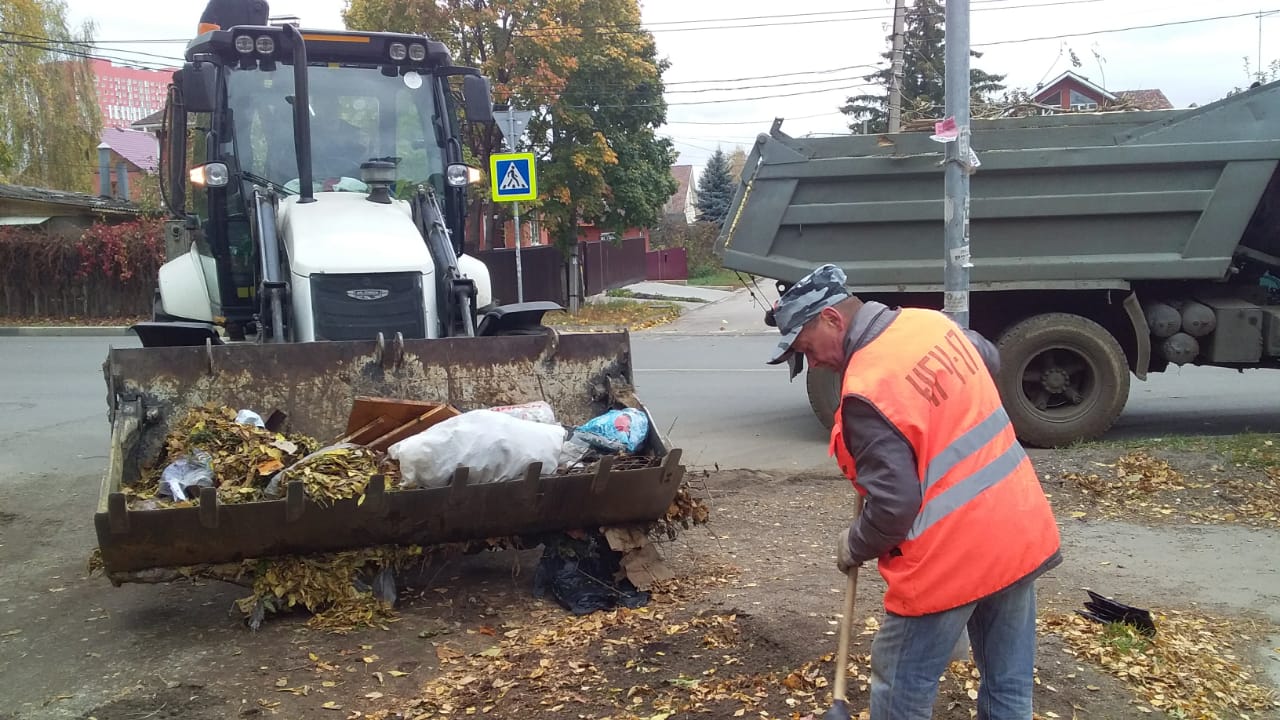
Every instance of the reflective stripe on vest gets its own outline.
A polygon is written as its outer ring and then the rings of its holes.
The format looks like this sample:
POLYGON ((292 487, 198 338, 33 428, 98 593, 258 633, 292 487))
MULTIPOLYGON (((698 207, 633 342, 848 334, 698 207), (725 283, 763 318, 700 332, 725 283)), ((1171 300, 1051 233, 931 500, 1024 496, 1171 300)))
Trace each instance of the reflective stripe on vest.
MULTIPOLYGON (((846 367, 842 395, 858 397, 873 405, 912 447, 916 460, 915 477, 921 484, 922 505, 905 540, 877 564, 889 587, 885 597, 886 610, 901 615, 921 615, 955 608, 994 593, 1034 571, 1058 550, 1057 526, 1035 473, 977 351, 956 325, 937 311, 904 309, 878 337, 856 352, 846 367)), ((842 415, 837 411, 831 438, 831 450, 860 493, 855 462, 844 443, 842 415)))

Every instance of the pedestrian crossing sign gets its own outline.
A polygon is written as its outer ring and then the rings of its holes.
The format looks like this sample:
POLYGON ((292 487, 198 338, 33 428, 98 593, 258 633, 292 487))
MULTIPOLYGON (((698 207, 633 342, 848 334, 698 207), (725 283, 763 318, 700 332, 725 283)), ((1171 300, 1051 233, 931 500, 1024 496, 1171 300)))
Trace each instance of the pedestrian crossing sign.
POLYGON ((535 160, 532 153, 491 154, 490 165, 492 200, 500 202, 532 201, 537 199, 536 170, 535 160))

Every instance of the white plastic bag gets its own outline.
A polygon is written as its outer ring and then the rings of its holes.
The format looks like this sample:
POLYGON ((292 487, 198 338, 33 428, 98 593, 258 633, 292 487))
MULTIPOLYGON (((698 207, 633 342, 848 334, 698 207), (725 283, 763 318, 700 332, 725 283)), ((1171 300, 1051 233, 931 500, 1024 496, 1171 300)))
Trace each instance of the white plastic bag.
POLYGON ((547 401, 536 401, 524 404, 492 407, 488 409, 522 419, 549 424, 558 424, 553 409, 547 401))
POLYGON ((391 446, 387 455, 401 464, 401 489, 446 487, 458 466, 469 467, 469 485, 521 480, 530 464, 540 462, 544 473, 554 473, 566 436, 564 427, 525 420, 489 410, 475 410, 452 418, 391 446))

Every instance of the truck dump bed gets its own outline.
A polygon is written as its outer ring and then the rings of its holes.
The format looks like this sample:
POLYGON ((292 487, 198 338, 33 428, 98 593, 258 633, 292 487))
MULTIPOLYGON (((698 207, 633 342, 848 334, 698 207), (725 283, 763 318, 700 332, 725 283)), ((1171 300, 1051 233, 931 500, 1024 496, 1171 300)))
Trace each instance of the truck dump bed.
MULTIPOLYGON (((1272 83, 1197 109, 1179 111, 1121 112, 975 121, 972 142, 981 166, 971 178, 972 283, 975 290, 994 289, 1021 282, 1068 287, 1126 287, 1126 281, 1148 279, 1221 279, 1241 244, 1273 257, 1280 255, 1280 184, 1275 181, 1280 152, 1280 83, 1272 83)), ((802 139, 787 137, 776 123, 770 134, 757 138, 717 246, 727 268, 792 283, 819 264, 832 261, 845 269, 850 285, 864 290, 915 291, 940 289, 943 275, 943 145, 930 139, 931 132, 802 139)))
POLYGON ((101 558, 111 582, 158 581, 175 577, 174 569, 283 555, 316 553, 386 544, 427 545, 651 522, 664 517, 683 479, 680 451, 667 448, 651 419, 646 451, 635 456, 606 456, 596 465, 571 472, 533 465, 522 481, 472 485, 465 467, 456 471, 448 488, 395 490, 380 476, 373 477, 363 497, 321 504, 309 498, 300 482, 290 482, 283 499, 241 504, 221 504, 213 488, 204 488, 198 506, 133 510, 123 489, 161 457, 168 432, 193 408, 210 405, 286 412, 289 430, 329 443, 345 435, 354 399, 361 396, 446 402, 463 411, 546 399, 563 425, 578 425, 620 404, 644 409, 633 396, 628 334, 616 333, 370 342, 314 343, 130 349, 112 349, 104 365, 112 420, 110 458, 95 519, 101 558))

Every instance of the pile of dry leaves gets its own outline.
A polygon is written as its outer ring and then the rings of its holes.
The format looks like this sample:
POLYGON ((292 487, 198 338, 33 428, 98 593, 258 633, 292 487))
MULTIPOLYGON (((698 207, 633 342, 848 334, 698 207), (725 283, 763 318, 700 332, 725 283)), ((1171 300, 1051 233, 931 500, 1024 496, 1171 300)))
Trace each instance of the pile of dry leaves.
POLYGON ((1150 639, 1131 626, 1119 623, 1104 625, 1073 614, 1052 615, 1040 621, 1043 629, 1061 636, 1074 656, 1095 663, 1133 688, 1149 707, 1139 706, 1145 713, 1153 709, 1175 717, 1215 719, 1222 718, 1248 718, 1250 712, 1260 712, 1280 707, 1274 692, 1258 684, 1253 675, 1233 652, 1232 643, 1247 643, 1256 639, 1223 620, 1171 611, 1155 618, 1158 633, 1150 639))
POLYGON ((677 319, 681 313, 680 307, 672 303, 649 303, 619 299, 583 305, 576 313, 559 312, 547 313, 544 323, 550 326, 571 329, 576 327, 599 328, 627 328, 633 332, 667 324, 677 319))
POLYGON ((1142 450, 1123 455, 1112 464, 1092 463, 1103 472, 1069 472, 1062 476, 1070 491, 1079 492, 1080 498, 1055 498, 1055 504, 1068 503, 1071 518, 1082 519, 1092 516, 1108 518, 1140 518, 1148 520, 1168 520, 1200 524, 1240 523, 1273 527, 1280 527, 1280 464, 1259 466, 1261 478, 1247 466, 1225 462, 1211 467, 1207 477, 1181 471, 1167 460, 1142 450))
POLYGON ((278 488, 282 488, 281 480, 300 480, 312 500, 323 504, 362 496, 370 479, 375 474, 390 475, 386 488, 393 490, 397 487, 395 467, 379 454, 364 448, 339 446, 318 450, 320 442, 304 435, 276 433, 254 425, 236 422, 236 410, 225 407, 201 407, 192 409, 167 435, 164 454, 157 464, 143 472, 138 482, 123 488, 132 508, 181 507, 197 504, 197 499, 178 502, 159 495, 161 477, 166 467, 199 451, 207 452, 220 503, 233 504, 262 501, 274 479, 278 488))

